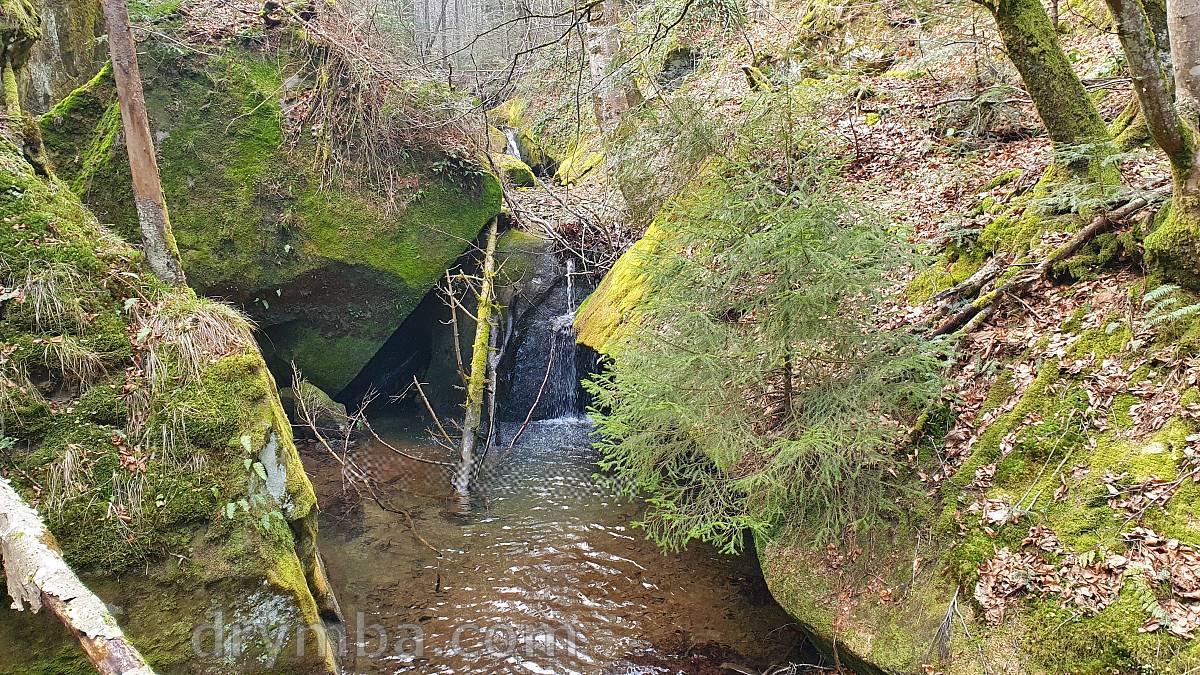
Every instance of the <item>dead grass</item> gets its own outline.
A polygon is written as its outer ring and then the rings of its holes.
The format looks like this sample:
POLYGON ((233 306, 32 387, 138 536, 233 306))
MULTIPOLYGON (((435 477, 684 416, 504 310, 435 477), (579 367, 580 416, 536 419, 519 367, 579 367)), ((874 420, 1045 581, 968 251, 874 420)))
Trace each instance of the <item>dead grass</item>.
POLYGON ((69 383, 76 385, 81 389, 96 381, 108 373, 105 355, 85 345, 79 338, 69 335, 61 335, 46 339, 36 339, 33 345, 41 347, 44 363, 48 369, 61 375, 64 384, 69 383))
POLYGON ((154 304, 140 303, 135 306, 135 320, 138 327, 136 346, 144 350, 143 369, 154 395, 198 380, 206 368, 223 357, 254 347, 252 324, 247 316, 235 308, 214 300, 197 297, 188 289, 171 294, 154 304))

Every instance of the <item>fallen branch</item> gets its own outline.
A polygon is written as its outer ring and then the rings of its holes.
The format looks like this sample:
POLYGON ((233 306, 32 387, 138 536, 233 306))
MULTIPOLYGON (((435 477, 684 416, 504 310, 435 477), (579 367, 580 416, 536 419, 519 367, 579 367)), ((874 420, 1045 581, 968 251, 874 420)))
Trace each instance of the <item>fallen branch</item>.
POLYGON ((1132 200, 1117 208, 1097 217, 1064 245, 1034 267, 1014 276, 999 287, 967 305, 941 323, 933 332, 934 336, 951 334, 965 327, 974 330, 992 313, 997 302, 1005 296, 1019 296, 1025 293, 1039 280, 1048 275, 1053 266, 1076 255, 1082 248, 1094 238, 1117 224, 1122 223, 1147 206, 1164 200, 1171 194, 1165 190, 1158 190, 1132 200), (983 319, 976 320, 982 314, 983 319))
POLYGON ((13 598, 13 608, 21 612, 27 605, 34 614, 44 607, 68 628, 98 672, 107 675, 153 675, 153 671, 138 651, 127 639, 102 600, 84 585, 64 561, 53 537, 46 529, 36 511, 25 503, 6 478, 0 477, 0 549, 7 578, 8 593, 13 598))
POLYGON ((963 299, 976 297, 982 289, 1009 269, 1009 261, 1006 255, 996 255, 991 258, 977 271, 965 280, 956 285, 933 296, 929 301, 935 308, 934 319, 939 318, 949 312, 952 306, 963 299))

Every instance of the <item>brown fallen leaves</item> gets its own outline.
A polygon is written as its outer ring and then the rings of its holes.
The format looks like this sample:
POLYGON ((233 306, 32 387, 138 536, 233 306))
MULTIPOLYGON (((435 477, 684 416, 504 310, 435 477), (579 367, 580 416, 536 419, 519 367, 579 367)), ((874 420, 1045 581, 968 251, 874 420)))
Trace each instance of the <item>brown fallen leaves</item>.
POLYGON ((1000 623, 1012 599, 1023 593, 1035 593, 1043 597, 1058 597, 1065 606, 1071 606, 1087 614, 1097 613, 1113 602, 1121 588, 1128 558, 1113 554, 1102 559, 1093 552, 1081 555, 1069 554, 1057 564, 1048 560, 1043 553, 1060 553, 1061 547, 1056 536, 1044 526, 1032 527, 1023 545, 1035 547, 1040 552, 1028 551, 1013 552, 1006 548, 1000 549, 992 559, 983 564, 973 595, 984 611, 985 620, 992 625, 1000 623))
POLYGON ((991 626, 1000 623, 1013 601, 1022 594, 1031 593, 1043 597, 1057 597, 1065 607, 1071 607, 1085 614, 1096 614, 1113 602, 1129 576, 1140 573, 1149 591, 1143 594, 1151 618, 1140 628, 1145 633, 1161 629, 1190 640, 1200 628, 1200 550, 1174 539, 1168 539, 1145 527, 1136 527, 1124 538, 1129 547, 1128 554, 1101 554, 1095 551, 1067 555, 1056 563, 1047 556, 1061 555, 1062 548, 1057 536, 1043 525, 1034 525, 1021 545, 1034 550, 1012 551, 1004 547, 982 566, 973 595, 984 611, 984 618, 991 626))

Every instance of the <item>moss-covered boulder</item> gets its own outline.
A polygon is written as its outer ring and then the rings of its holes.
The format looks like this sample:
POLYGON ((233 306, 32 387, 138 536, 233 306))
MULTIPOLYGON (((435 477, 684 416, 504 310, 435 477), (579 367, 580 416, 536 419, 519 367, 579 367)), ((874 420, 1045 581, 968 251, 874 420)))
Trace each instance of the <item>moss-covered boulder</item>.
POLYGON ((645 234, 621 256, 595 289, 579 307, 574 324, 578 343, 604 354, 629 331, 637 329, 640 314, 638 308, 648 291, 643 265, 654 264, 653 257, 660 251, 667 236, 666 226, 661 217, 652 223, 645 234))
MULTIPOLYGON (((324 624, 338 621, 338 610, 316 549, 316 500, 298 456, 273 380, 252 338, 250 325, 236 310, 183 289, 167 288, 146 272, 141 254, 101 226, 63 182, 38 176, 16 147, 0 141, 0 405, 0 446, 7 476, 42 513, 70 565, 111 605, 127 634, 159 672, 216 672, 331 673, 336 671, 324 624)), ((69 634, 49 617, 6 610, 0 613, 0 673, 85 673, 91 670, 69 634)))
POLYGON ((514 187, 533 187, 538 184, 531 168, 522 160, 507 154, 494 155, 493 162, 507 184, 514 187))
MULTIPOLYGON (((335 397, 353 380, 456 258, 465 252, 484 224, 500 210, 499 182, 489 173, 433 153, 414 152, 408 159, 397 158, 395 168, 410 188, 402 194, 387 194, 350 177, 324 181, 304 147, 285 148, 285 109, 304 87, 272 54, 232 45, 214 46, 219 56, 185 53, 153 41, 143 44, 142 72, 168 207, 190 283, 206 295, 227 299, 244 308, 263 330, 269 361, 280 365, 294 359, 309 380, 335 397)), ((104 71, 42 116, 42 128, 53 167, 96 213, 123 235, 136 241, 136 217, 111 76, 104 71)))

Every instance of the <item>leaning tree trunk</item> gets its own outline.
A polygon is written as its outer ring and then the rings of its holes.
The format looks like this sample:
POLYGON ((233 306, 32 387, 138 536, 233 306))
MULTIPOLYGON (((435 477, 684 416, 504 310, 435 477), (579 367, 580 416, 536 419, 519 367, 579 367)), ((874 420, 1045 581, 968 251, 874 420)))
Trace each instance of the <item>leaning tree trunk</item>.
POLYGON ((0 550, 7 579, 7 590, 13 601, 13 608, 19 611, 27 606, 35 613, 44 607, 65 625, 79 643, 88 659, 99 672, 106 675, 154 675, 138 651, 127 639, 102 600, 86 588, 64 561, 52 535, 46 530, 39 515, 27 505, 6 479, 0 476, 0 550))
POLYGON ((1080 161, 1067 163, 1067 168, 1080 177, 1096 173, 1101 159, 1108 154, 1107 146, 1109 139, 1107 128, 1096 107, 1062 49, 1050 17, 1039 0, 979 0, 993 14, 1008 56, 1017 69, 1052 142, 1059 149, 1093 145, 1080 161))
POLYGON ((151 270, 162 280, 172 285, 186 284, 186 280, 170 224, 151 135, 136 53, 134 48, 125 0, 103 0, 103 8, 108 35, 107 39, 112 62, 131 173, 144 253, 151 270))
POLYGON ((599 127, 605 131, 613 130, 623 113, 640 103, 644 99, 636 84, 618 61, 620 53, 619 25, 620 19, 620 0, 604 0, 597 5, 590 8, 586 36, 589 70, 595 116, 599 127))
POLYGON ((462 429, 460 466, 454 480, 454 489, 461 498, 469 495, 470 485, 476 467, 479 430, 481 425, 485 388, 488 373, 491 320, 494 304, 495 251, 497 242, 497 219, 493 218, 489 224, 481 284, 476 313, 476 329, 467 384, 464 419, 462 429))

